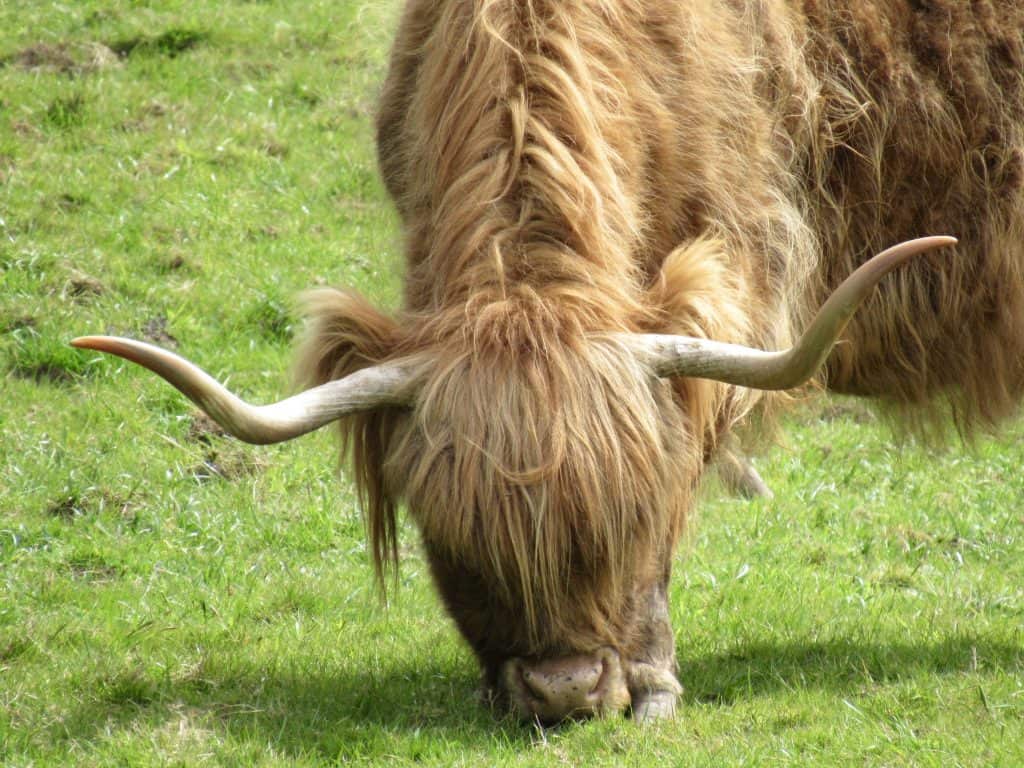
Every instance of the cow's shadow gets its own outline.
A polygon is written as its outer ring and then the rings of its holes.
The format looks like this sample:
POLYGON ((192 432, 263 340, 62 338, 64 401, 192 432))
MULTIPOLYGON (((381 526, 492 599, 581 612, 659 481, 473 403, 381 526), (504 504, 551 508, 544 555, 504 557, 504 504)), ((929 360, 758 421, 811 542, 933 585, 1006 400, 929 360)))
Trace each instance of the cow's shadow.
POLYGON ((713 654, 694 655, 681 646, 677 649, 680 679, 685 688, 684 702, 728 706, 745 698, 768 695, 779 690, 818 689, 843 693, 857 690, 869 683, 879 684, 894 683, 920 674, 947 675, 968 672, 1019 671, 1024 669, 1024 646, 981 635, 965 635, 925 642, 891 643, 841 639, 806 641, 743 643, 713 654))
MULTIPOLYGON (((206 667, 200 679, 166 683, 139 701, 84 706, 62 723, 62 731, 73 738, 88 739, 113 727, 135 730, 179 725, 182 720, 193 720, 197 728, 214 728, 222 737, 255 750, 270 745, 279 753, 298 755, 319 754, 335 760, 376 754, 416 752, 418 738, 426 750, 439 740, 457 750, 477 750, 498 743, 526 748, 538 737, 535 731, 481 704, 476 694, 477 675, 467 655, 462 663, 398 663, 382 672, 367 670, 338 673, 297 670, 264 670, 235 659, 221 667, 206 667)), ((699 655, 679 648, 681 680, 685 688, 682 717, 687 705, 731 706, 742 700, 797 688, 817 688, 842 694, 862 688, 866 681, 893 682, 923 672, 944 675, 977 670, 1021 670, 1024 666, 1024 647, 980 635, 935 641, 894 644, 842 640, 739 644, 722 653, 699 655)))
POLYGON ((83 696, 83 704, 61 722, 60 736, 87 741, 102 733, 152 731, 168 732, 215 731, 219 740, 252 749, 272 748, 277 753, 294 756, 315 754, 335 760, 390 754, 414 753, 440 743, 465 750, 498 739, 505 743, 529 745, 536 734, 479 700, 478 675, 469 658, 457 666, 418 659, 416 665, 399 661, 390 666, 373 661, 368 647, 365 667, 356 662, 339 671, 312 663, 293 669, 265 669, 240 658, 205 664, 199 677, 178 681, 163 681, 142 694, 105 701, 83 696))

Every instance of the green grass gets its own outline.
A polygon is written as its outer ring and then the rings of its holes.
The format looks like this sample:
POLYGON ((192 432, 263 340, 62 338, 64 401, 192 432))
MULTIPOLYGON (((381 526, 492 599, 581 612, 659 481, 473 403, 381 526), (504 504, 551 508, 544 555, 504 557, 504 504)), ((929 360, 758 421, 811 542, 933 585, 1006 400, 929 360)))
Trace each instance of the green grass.
POLYGON ((1024 424, 1010 425, 1002 438, 937 455, 902 446, 856 402, 810 405, 794 414, 783 442, 759 461, 776 499, 749 503, 728 498, 711 481, 692 540, 678 558, 671 599, 685 697, 677 720, 649 728, 614 719, 541 733, 495 716, 475 703, 475 663, 438 606, 412 532, 406 529, 400 585, 384 610, 375 595, 359 516, 348 481, 336 477, 333 436, 320 433, 277 448, 251 448, 210 434, 184 399, 143 371, 66 346, 74 335, 117 331, 171 344, 256 401, 281 395, 296 321, 291 296, 321 283, 354 285, 384 306, 397 304, 400 235, 375 170, 371 117, 398 11, 397 0, 322 2, 81 2, 0 4, 0 480, 0 765, 320 765, 352 762, 439 765, 1019 765, 1024 763, 1024 424))

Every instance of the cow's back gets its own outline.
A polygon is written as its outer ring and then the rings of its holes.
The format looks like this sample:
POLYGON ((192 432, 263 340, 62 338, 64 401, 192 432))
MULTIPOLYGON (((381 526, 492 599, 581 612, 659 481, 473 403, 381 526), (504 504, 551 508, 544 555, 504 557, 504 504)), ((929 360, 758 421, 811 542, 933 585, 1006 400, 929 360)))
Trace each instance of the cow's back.
POLYGON ((829 384, 836 390, 883 398, 906 407, 907 416, 944 416, 948 402, 961 427, 992 423, 1012 412, 1024 392, 1024 7, 1017 1, 916 3, 846 0, 807 4, 807 61, 821 85, 819 121, 803 160, 813 224, 821 239, 822 263, 806 306, 813 306, 867 256, 892 243, 922 235, 953 234, 962 241, 955 252, 937 252, 891 278, 854 319, 846 339, 829 360, 829 384))
MULTIPOLYGON (((906 413, 935 414, 949 401, 964 425, 995 421, 1011 412, 1024 392, 1024 7, 1014 0, 920 4, 871 0, 732 0, 715 3, 618 2, 413 0, 407 5, 382 99, 378 133, 382 172, 406 225, 408 310, 434 313, 474 292, 478 300, 523 282, 547 294, 586 296, 589 305, 580 310, 591 331, 622 329, 721 335, 728 341, 768 346, 784 344, 839 282, 870 255, 898 241, 929 234, 956 234, 960 248, 930 256, 888 281, 857 317, 828 365, 830 387, 911 406, 906 413), (708 316, 645 315, 649 292, 677 248, 708 237, 718 242, 721 306, 740 309, 743 323, 716 323, 708 316), (515 137, 518 118, 536 120, 558 151, 579 164, 564 179, 586 177, 589 193, 574 181, 536 186, 538 163, 520 162, 512 172, 499 166, 522 147, 515 137), (507 59, 477 57, 480 32, 508 36, 507 59), (558 94, 538 76, 537 61, 548 55, 568 79, 558 94), (598 158, 583 157, 595 144, 577 131, 587 121, 603 144, 598 158), (550 216, 561 192, 571 202, 590 195, 590 203, 550 216), (530 69, 515 64, 524 51, 534 59, 530 69), (552 33, 552 46, 536 30, 552 33)), ((691 285, 682 279, 668 288, 685 293, 691 285)))

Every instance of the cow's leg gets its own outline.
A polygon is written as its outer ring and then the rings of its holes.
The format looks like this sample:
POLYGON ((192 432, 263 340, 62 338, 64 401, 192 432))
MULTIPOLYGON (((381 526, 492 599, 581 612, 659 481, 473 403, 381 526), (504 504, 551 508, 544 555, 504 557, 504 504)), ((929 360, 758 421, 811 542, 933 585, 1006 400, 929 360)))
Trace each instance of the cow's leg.
POLYGON ((742 452, 738 444, 734 440, 730 440, 720 451, 716 462, 719 475, 726 488, 730 493, 748 498, 772 498, 774 494, 761 477, 751 462, 742 452))
POLYGON ((675 642, 669 618, 666 583, 655 584, 639 599, 638 616, 640 631, 637 644, 628 664, 628 685, 632 701, 633 718, 641 722, 670 717, 675 713, 676 704, 682 689, 676 677, 675 642))

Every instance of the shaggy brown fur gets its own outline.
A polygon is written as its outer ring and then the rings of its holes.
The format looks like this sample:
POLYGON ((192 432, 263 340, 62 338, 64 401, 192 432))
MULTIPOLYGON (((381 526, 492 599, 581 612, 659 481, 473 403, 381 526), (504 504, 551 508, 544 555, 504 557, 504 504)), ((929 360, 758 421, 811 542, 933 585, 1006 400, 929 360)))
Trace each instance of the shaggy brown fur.
POLYGON ((829 367, 829 382, 837 390, 885 398, 911 420, 952 414, 961 431, 968 434, 975 425, 992 426, 1015 410, 1024 392, 1024 3, 934 1, 926 3, 856 2, 840 15, 823 3, 807 3, 807 61, 820 85, 818 126, 798 166, 809 182, 810 218, 821 242, 822 262, 807 303, 814 303, 881 244, 928 232, 950 232, 962 239, 959 250, 918 262, 886 284, 859 313, 829 367))
POLYGON ((679 333, 766 347, 783 346, 833 287, 873 251, 916 235, 957 234, 963 244, 900 273, 861 311, 829 365, 828 382, 837 389, 882 397, 930 413, 948 403, 962 428, 993 423, 1016 407, 1024 387, 1024 6, 1016 1, 735 0, 666 3, 659 0, 409 0, 398 34, 377 120, 381 169, 404 221, 407 253, 406 309, 392 320, 351 294, 320 292, 312 302, 313 327, 300 368, 313 383, 335 378, 377 361, 423 352, 422 393, 413 410, 388 410, 347 419, 341 428, 352 451, 378 568, 395 557, 395 505, 404 500, 418 525, 443 596, 493 682, 496 665, 511 655, 543 656, 611 646, 641 661, 654 643, 643 606, 661 589, 702 468, 721 439, 759 404, 758 394, 700 380, 654 381, 611 337, 622 330, 679 333))

